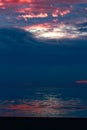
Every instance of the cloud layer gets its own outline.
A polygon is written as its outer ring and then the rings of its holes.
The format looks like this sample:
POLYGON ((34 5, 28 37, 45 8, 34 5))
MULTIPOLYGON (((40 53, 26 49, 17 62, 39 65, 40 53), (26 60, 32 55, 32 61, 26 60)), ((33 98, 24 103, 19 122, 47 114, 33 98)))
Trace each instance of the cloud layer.
POLYGON ((63 1, 53 0, 55 1, 51 0, 32 0, 28 1, 28 3, 27 4, 27 0, 16 0, 18 1, 12 0, 6 0, 2 1, 2 0, 0 2, 0 26, 16 26, 21 27, 28 26, 40 23, 47 23, 51 22, 58 23, 63 22, 64 24, 65 20, 67 23, 74 23, 83 21, 87 21, 87 16, 86 18, 87 10, 87 1, 85 0, 84 1, 80 0, 78 3, 78 1, 70 0, 61 0, 63 1), (61 2, 65 2, 64 4, 61 2))
POLYGON ((86 62, 85 57, 86 59, 87 53, 87 39, 85 39, 85 38, 81 40, 80 38, 80 41, 78 37, 78 39, 71 39, 49 40, 37 40, 31 33, 24 31, 20 29, 12 28, 1 28, 0 31, 0 53, 2 61, 1 64, 2 62, 6 62, 10 64, 11 62, 15 63, 17 62, 21 63, 21 62, 25 64, 27 63, 29 64, 33 63, 38 64, 40 63, 49 64, 53 63, 51 64, 71 63, 75 63, 86 62), (9 63, 8 60, 5 61, 4 58, 9 60, 9 63), (3 58, 3 55, 5 57, 3 58))

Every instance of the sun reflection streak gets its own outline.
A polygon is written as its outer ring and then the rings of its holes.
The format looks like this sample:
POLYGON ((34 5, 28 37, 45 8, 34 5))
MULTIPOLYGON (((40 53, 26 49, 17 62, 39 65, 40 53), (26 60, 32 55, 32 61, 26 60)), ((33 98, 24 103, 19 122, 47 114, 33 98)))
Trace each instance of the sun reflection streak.
POLYGON ((37 100, 29 101, 24 100, 18 101, 20 100, 16 101, 13 100, 9 101, 0 101, 0 115, 1 113, 2 112, 3 116, 8 116, 9 113, 9 116, 20 116, 20 115, 24 116, 28 115, 26 116, 41 116, 43 117, 46 116, 44 117, 49 116, 55 116, 55 115, 59 116, 63 116, 70 112, 72 112, 77 109, 78 110, 87 109, 87 107, 83 105, 82 107, 81 102, 80 100, 72 99, 71 99, 67 101, 68 100, 63 100, 59 98, 59 99, 57 98, 49 97, 43 100, 37 100), (4 114, 2 111, 2 110, 4 110, 4 114), (5 112, 6 109, 7 112, 5 112))

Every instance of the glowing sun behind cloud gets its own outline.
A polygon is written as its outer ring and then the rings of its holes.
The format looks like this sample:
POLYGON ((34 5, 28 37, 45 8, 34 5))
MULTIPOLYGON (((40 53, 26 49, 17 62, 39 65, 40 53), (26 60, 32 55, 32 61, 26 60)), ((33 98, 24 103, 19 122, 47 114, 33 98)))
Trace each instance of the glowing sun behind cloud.
POLYGON ((80 33, 80 31, 76 27, 72 25, 68 25, 61 23, 60 24, 56 23, 46 23, 42 24, 38 24, 30 26, 27 26, 22 29, 26 29, 24 30, 28 31, 34 34, 36 38, 45 39, 63 39, 61 38, 65 39, 69 38, 67 39, 73 39, 78 38, 85 35, 86 37, 87 35, 87 33, 83 32, 84 33, 80 33))

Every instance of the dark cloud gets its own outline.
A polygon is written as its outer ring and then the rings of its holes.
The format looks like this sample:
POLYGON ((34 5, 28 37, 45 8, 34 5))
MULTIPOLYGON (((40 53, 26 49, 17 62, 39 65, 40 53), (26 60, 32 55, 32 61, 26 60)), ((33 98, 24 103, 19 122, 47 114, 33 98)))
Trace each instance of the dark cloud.
POLYGON ((0 31, 0 53, 2 61, 4 58, 4 63, 6 58, 7 59, 9 60, 6 60, 7 63, 11 63, 12 62, 16 64, 17 62, 20 63, 27 64, 25 63, 32 64, 30 63, 37 64, 43 63, 46 64, 55 64, 66 63, 64 64, 71 63, 75 63, 86 62, 86 60, 82 57, 86 57, 87 55, 87 46, 86 44, 87 40, 83 39, 82 40, 76 39, 69 39, 51 40, 40 40, 35 39, 33 35, 30 33, 20 29, 12 28, 1 28, 0 31))
MULTIPOLYGON (((83 23, 77 25, 78 29, 79 32, 80 30, 80 33, 83 32, 87 33, 87 22, 83 22, 83 23)), ((86 37, 87 39, 87 36, 86 37)))
POLYGON ((43 86, 57 86, 61 85, 63 86, 68 85, 72 85, 72 82, 76 82, 78 76, 78 78, 85 78, 86 76, 85 71, 86 73, 86 68, 78 67, 74 67, 73 63, 74 64, 78 64, 79 67, 82 64, 87 64, 87 40, 70 39, 52 40, 39 40, 35 39, 31 33, 23 31, 24 30, 13 28, 1 28, 0 31, 0 81, 0 86, 10 86, 11 84, 11 87, 16 86, 43 86), (57 43, 58 44, 53 44, 53 43, 57 43))

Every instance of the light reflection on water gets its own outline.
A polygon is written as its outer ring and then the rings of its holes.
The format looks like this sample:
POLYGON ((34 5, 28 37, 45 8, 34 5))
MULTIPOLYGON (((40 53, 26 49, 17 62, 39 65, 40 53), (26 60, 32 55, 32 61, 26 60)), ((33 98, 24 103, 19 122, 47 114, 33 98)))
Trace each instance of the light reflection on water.
MULTIPOLYGON (((5 96, 1 97, 2 98, 0 101, 0 116, 14 116, 19 117, 17 116, 24 117, 87 117, 87 98, 84 98, 84 96, 80 96, 80 93, 76 93, 76 97, 74 91, 80 90, 78 89, 80 88, 75 89, 75 88, 55 88, 31 88, 25 89, 21 88, 19 89, 15 88, 15 92, 14 89, 12 92, 11 88, 9 88, 7 93, 9 93, 9 96, 6 98, 5 96), (20 93, 16 93, 20 91, 20 93), (65 92, 69 91, 68 92, 68 93, 65 92), (23 91, 24 93, 21 92, 23 91), (9 91, 10 89, 10 93, 9 91), (13 95, 10 95, 11 94, 13 95)), ((83 88, 83 90, 84 92, 86 88, 83 88)), ((2 94, 4 95, 4 93, 2 94)))

